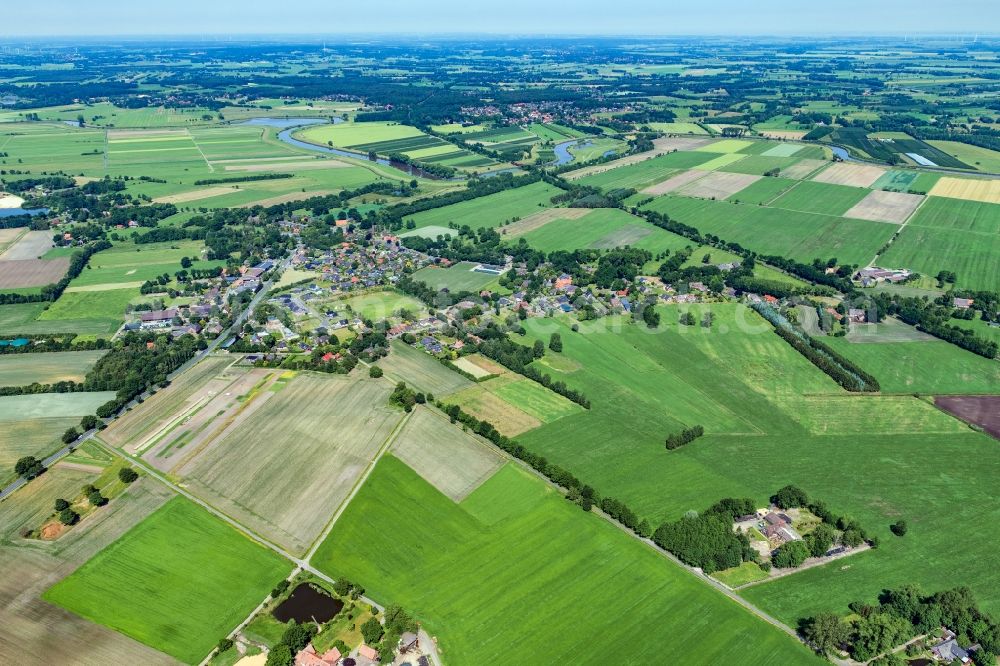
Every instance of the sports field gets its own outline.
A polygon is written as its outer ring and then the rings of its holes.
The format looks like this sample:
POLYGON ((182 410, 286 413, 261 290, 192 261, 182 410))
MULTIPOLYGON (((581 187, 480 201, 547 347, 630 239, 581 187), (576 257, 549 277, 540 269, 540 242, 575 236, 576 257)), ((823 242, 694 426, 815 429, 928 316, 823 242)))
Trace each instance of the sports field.
POLYGON ((498 283, 499 275, 492 273, 471 270, 478 264, 467 262, 459 262, 449 267, 427 266, 413 273, 413 280, 423 282, 436 291, 446 289, 453 293, 463 291, 478 292, 483 289, 494 288, 498 283))
POLYGON ((212 504, 292 552, 304 552, 326 524, 401 417, 401 412, 388 406, 391 382, 373 380, 359 373, 354 377, 320 374, 300 374, 281 386, 263 387, 258 393, 245 399, 240 410, 226 414, 225 427, 193 451, 184 450, 185 458, 172 470, 194 494, 210 499, 212 504))
POLYGON ((192 665, 197 663, 264 598, 273 585, 288 574, 291 567, 282 557, 255 543, 192 502, 178 496, 44 594, 46 600, 100 624, 106 625, 192 665))
POLYGON ((597 631, 615 650, 616 658, 628 664, 680 659, 694 651, 713 662, 806 664, 814 659, 804 647, 751 615, 613 526, 566 503, 559 494, 517 467, 507 465, 457 505, 395 457, 384 457, 318 552, 312 563, 333 576, 343 575, 364 585, 374 598, 395 600, 422 619, 427 630, 438 637, 441 654, 454 663, 531 663, 543 652, 552 663, 603 663, 608 656, 579 649, 597 631), (673 639, 680 631, 686 636, 682 643, 673 639))
POLYGON ((0 386, 21 386, 33 383, 49 384, 61 381, 81 381, 89 370, 99 358, 105 354, 106 350, 87 351, 13 354, 0 355, 0 386))

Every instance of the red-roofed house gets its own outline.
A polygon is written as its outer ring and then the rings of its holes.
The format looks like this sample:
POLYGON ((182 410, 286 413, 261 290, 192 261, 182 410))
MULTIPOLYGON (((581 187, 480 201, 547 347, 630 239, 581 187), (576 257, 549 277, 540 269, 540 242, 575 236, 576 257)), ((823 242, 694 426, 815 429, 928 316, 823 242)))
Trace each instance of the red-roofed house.
POLYGON ((358 649, 358 654, 363 657, 370 660, 375 661, 379 661, 379 653, 373 648, 363 643, 358 649))

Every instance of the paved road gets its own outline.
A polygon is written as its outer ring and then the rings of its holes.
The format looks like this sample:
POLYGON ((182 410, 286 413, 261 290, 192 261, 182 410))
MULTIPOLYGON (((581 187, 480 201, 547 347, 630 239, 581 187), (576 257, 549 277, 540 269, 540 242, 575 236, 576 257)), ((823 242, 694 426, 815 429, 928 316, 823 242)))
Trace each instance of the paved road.
MULTIPOLYGON (((208 343, 206 349, 198 352, 190 359, 168 375, 168 380, 171 380, 217 349, 219 345, 229 338, 233 331, 238 331, 249 315, 266 296, 273 287, 274 281, 263 283, 262 287, 233 323, 216 338, 208 343)), ((63 447, 46 458, 42 462, 43 466, 47 469, 77 448, 94 435, 97 430, 91 430, 81 435, 76 441, 63 447)), ((0 491, 0 502, 28 483, 23 478, 19 477, 0 491)), ((151 394, 148 389, 128 403, 118 414, 124 414, 141 400, 147 399, 151 394)), ((290 265, 291 258, 287 258, 279 265, 282 272, 290 265)), ((103 420, 105 425, 110 425, 118 416, 114 416, 103 420)))

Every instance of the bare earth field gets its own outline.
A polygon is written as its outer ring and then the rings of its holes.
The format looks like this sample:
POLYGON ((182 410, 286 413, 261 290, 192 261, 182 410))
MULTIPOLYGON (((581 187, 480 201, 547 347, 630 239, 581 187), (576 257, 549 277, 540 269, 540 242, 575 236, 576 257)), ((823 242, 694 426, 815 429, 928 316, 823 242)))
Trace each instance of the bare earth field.
MULTIPOLYGON (((819 182, 860 187, 869 187, 885 173, 885 169, 873 166, 843 163, 835 163, 815 176, 812 180, 819 182)), ((788 176, 787 172, 782 174, 788 176)))
POLYGON ((980 426, 995 439, 1000 439, 1000 396, 937 396, 934 404, 964 421, 980 426))
POLYGON ((319 534, 404 414, 387 404, 392 382, 321 374, 299 374, 285 384, 262 388, 258 406, 248 415, 238 415, 231 428, 211 442, 175 472, 187 488, 275 542, 295 552, 304 552, 319 534))
POLYGON ((923 200, 924 196, 912 194, 874 190, 845 213, 844 217, 894 223, 903 223, 913 213, 923 200))
POLYGON ((50 515, 54 498, 72 496, 95 477, 93 473, 57 466, 0 504, 0 559, 4 564, 4 574, 0 579, 0 663, 24 666, 40 666, 52 664, 177 664, 174 659, 110 629, 86 620, 40 599, 42 592, 71 573, 105 546, 115 540, 170 498, 170 491, 149 479, 141 479, 106 507, 90 515, 56 542, 45 542, 20 538, 21 533, 36 527, 50 515))
POLYGON ((53 245, 51 232, 43 231, 29 231, 0 256, 0 260, 4 261, 11 260, 33 260, 38 258, 45 254, 53 245))
POLYGON ((688 185, 680 190, 679 194, 694 197, 723 199, 735 194, 761 179, 761 176, 735 173, 719 172, 711 172, 706 176, 688 185))
POLYGON ((824 160, 806 158, 801 160, 782 170, 780 175, 785 178, 800 179, 804 178, 824 165, 829 163, 824 160))
POLYGON ((70 261, 69 257, 60 257, 49 260, 33 259, 14 260, 0 259, 0 288, 39 287, 58 282, 66 274, 70 261))
POLYGON ((425 407, 418 407, 393 444, 392 453, 456 503, 462 500, 489 478, 504 464, 505 458, 472 435, 452 426, 444 416, 425 407))
POLYGON ((542 227, 552 221, 558 219, 579 219, 590 213, 592 209, 582 208, 550 208, 531 215, 501 228, 501 233, 508 236, 519 236, 542 227))
POLYGON ((681 188, 705 176, 705 172, 696 170, 688 170, 673 176, 655 185, 649 187, 642 190, 642 194, 659 195, 668 193, 681 188))

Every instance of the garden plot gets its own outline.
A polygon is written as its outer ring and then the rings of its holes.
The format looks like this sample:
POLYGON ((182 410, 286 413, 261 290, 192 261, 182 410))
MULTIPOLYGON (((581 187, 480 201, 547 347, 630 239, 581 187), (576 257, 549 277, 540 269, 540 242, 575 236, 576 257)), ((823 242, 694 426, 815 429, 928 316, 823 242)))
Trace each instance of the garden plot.
POLYGON ((504 458, 487 444, 461 429, 450 424, 447 418, 427 408, 417 408, 393 444, 393 454, 441 492, 457 502, 461 501, 488 479, 505 463, 504 458))
POLYGON ((924 196, 912 194, 874 190, 845 213, 845 217, 893 223, 903 223, 914 212, 923 200, 924 196))
POLYGON ((946 177, 942 177, 928 193, 932 196, 963 199, 988 203, 1000 204, 1000 180, 986 180, 946 177))
POLYGON ((697 180, 706 176, 705 171, 689 170, 673 176, 657 184, 642 190, 642 194, 659 195, 668 193, 681 188, 697 180))
POLYGON ((222 510, 282 546, 296 552, 304 552, 350 492, 402 416, 402 412, 387 405, 392 382, 321 374, 300 374, 280 386, 260 387, 259 404, 248 413, 236 415, 231 424, 174 471, 194 494, 205 497, 222 510))
POLYGON ((885 174, 886 170, 880 167, 865 165, 842 163, 836 163, 814 176, 812 180, 825 183, 858 187, 869 187, 885 174))
POLYGON ((762 176, 723 172, 713 172, 678 190, 679 194, 692 197, 724 199, 739 192, 759 180, 762 176))

